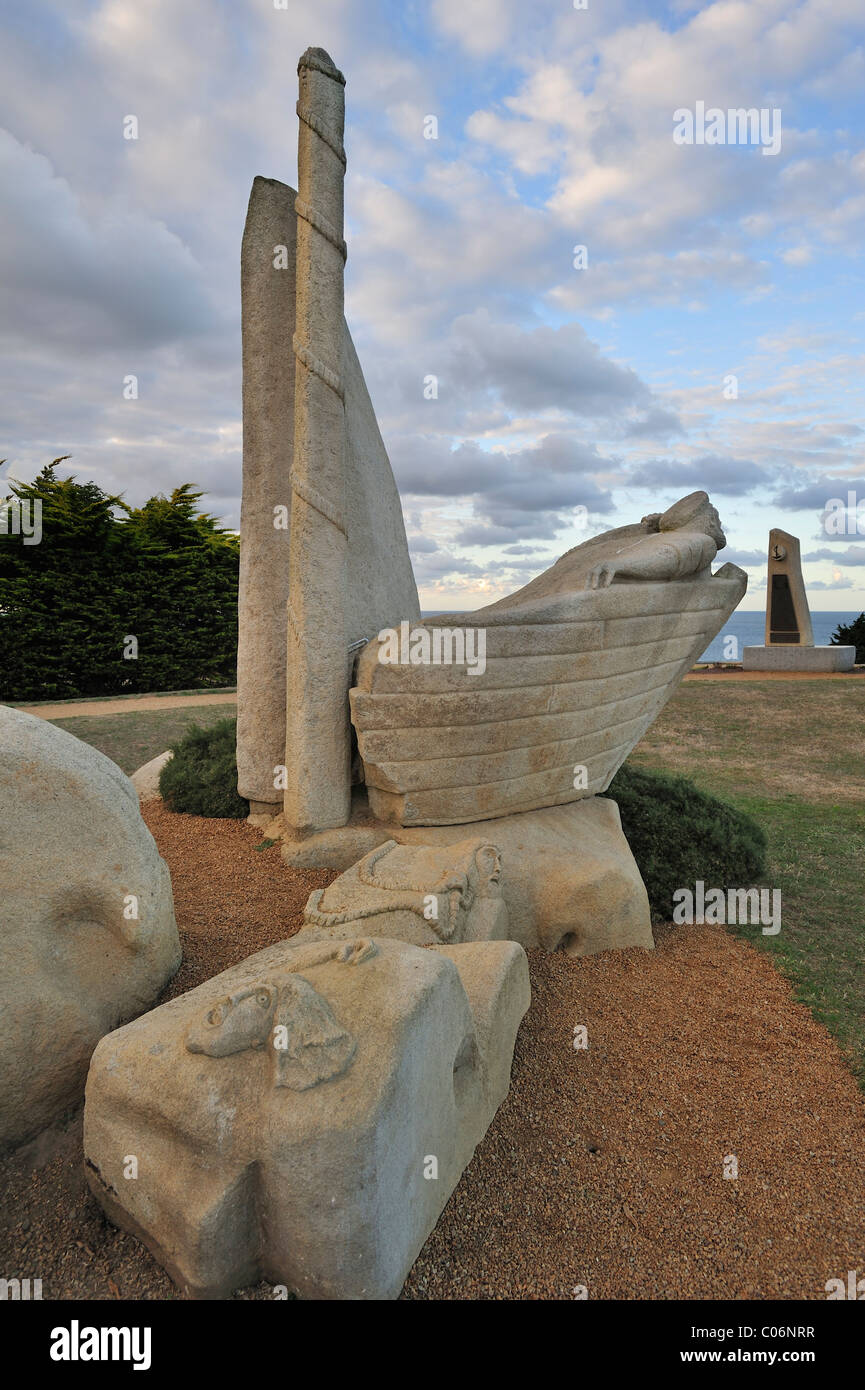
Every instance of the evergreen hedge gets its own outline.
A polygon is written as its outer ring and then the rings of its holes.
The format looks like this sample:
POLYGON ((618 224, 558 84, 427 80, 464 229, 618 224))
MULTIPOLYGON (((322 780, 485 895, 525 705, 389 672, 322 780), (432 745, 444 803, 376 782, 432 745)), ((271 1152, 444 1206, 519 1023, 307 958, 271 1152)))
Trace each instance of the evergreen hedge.
POLYGON ((236 679, 239 538, 217 526, 215 518, 197 510, 201 494, 187 482, 166 498, 157 495, 136 510, 96 485, 54 476, 59 459, 44 468, 32 484, 14 483, 0 507, 41 503, 42 542, 28 545, 6 525, 0 527, 0 698, 6 702, 233 685, 236 679), (134 650, 128 638, 137 639, 137 658, 123 655, 134 650))

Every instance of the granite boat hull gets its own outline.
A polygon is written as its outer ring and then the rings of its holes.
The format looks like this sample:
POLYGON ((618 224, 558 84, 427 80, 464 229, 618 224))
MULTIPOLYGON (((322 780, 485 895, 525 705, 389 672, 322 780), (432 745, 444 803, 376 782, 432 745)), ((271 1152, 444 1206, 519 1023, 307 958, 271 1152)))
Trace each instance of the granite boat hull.
POLYGON ((463 824, 566 803, 602 792, 700 654, 719 631, 744 594, 748 578, 731 563, 702 580, 617 583, 603 589, 589 589, 517 607, 444 615, 412 626, 412 633, 436 628, 485 630, 486 667, 382 660, 382 643, 374 638, 361 652, 349 701, 372 812, 377 819, 402 826, 463 824))

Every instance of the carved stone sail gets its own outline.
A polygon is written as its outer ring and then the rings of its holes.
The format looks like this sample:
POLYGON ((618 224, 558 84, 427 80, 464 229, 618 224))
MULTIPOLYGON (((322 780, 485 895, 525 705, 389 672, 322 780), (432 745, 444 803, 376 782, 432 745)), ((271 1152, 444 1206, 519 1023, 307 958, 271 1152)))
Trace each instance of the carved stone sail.
MULTIPOLYGON (((238 789, 258 815, 271 817, 283 809, 279 769, 287 768, 286 820, 294 830, 339 823, 347 808, 348 780, 350 648, 390 624, 420 615, 399 496, 352 339, 342 314, 343 261, 340 252, 309 220, 300 219, 303 253, 299 262, 295 190, 280 182, 259 177, 253 182, 242 246, 244 465, 238 649, 238 789), (333 299, 328 345, 321 344, 315 284, 333 299), (329 351, 339 391, 309 367, 317 342, 319 362, 329 351), (343 533, 313 505, 336 494, 343 533), (292 628, 287 621, 292 545, 295 582, 292 628), (322 256, 329 258, 324 288, 320 282, 322 256), (322 666, 309 643, 324 651, 322 666), (295 356, 296 331, 304 360, 295 356), (299 301, 304 322, 295 321, 299 301), (298 379, 302 398, 296 414, 298 379)), ((312 50, 319 67, 301 64, 301 162, 308 208, 333 196, 319 193, 319 175, 341 187, 342 86, 326 69, 336 70, 321 50, 312 50)))
POLYGON ((299 831, 342 826, 350 812, 350 742, 348 726, 341 717, 350 669, 344 605, 338 601, 345 591, 347 563, 344 390, 342 376, 343 272, 346 250, 343 238, 344 126, 344 78, 323 50, 311 49, 300 58, 297 226, 297 289, 295 335, 295 448, 291 479, 291 534, 289 568, 285 815, 299 831))

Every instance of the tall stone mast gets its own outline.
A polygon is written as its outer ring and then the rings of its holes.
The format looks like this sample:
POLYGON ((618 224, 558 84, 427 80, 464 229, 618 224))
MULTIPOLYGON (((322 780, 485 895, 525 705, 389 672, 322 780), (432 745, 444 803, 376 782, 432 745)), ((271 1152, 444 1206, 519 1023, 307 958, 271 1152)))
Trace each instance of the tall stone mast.
POLYGON ((277 769, 285 763, 286 705, 286 608, 289 592, 289 526, 294 430, 295 364, 293 345, 296 291, 295 190, 276 180, 256 176, 252 187, 241 250, 243 381, 243 488, 238 613, 238 702, 237 757, 239 794, 249 800, 251 813, 265 821, 281 812, 283 795, 277 788, 277 769))
POLYGON ((279 834, 302 845, 311 832, 339 830, 349 816, 351 653, 382 629, 420 616, 399 494, 343 309, 345 246, 343 240, 343 78, 326 53, 313 47, 299 61, 299 192, 274 178, 254 178, 241 251, 243 375, 243 487, 239 603, 237 760, 239 793, 249 800, 253 822, 264 827, 285 811, 279 834))
POLYGON ((343 379, 344 241, 344 77, 324 50, 310 47, 299 60, 297 242, 295 408, 289 569, 285 820, 299 834, 344 826, 350 813, 350 737, 348 720, 349 644, 345 608, 347 563, 345 450, 346 438, 343 379))

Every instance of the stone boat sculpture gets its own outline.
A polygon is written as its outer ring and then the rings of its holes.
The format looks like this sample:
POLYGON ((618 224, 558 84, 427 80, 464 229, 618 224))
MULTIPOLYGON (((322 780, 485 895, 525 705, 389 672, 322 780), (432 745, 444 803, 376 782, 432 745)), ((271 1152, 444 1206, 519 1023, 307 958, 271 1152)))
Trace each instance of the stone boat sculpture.
MULTIPOLYGON (((308 49, 299 62, 298 189, 261 177, 253 184, 242 247, 244 454, 238 662, 238 789, 267 837, 279 838, 287 865, 347 870, 391 840, 420 853, 430 846, 454 864, 481 822, 484 838, 501 856, 501 892, 512 941, 582 954, 615 946, 653 946, 648 899, 613 802, 600 795, 689 668, 743 597, 747 576, 731 564, 711 569, 726 540, 716 511, 704 491, 578 545, 520 591, 479 611, 422 621, 396 485, 344 314, 344 76, 323 49, 308 49)), ((389 931, 408 931, 404 913, 393 911, 389 931)), ((410 937, 431 935, 415 913, 410 937)), ((418 888, 407 868, 400 888, 418 888)), ((404 864, 395 847, 384 862, 404 864)), ((323 912, 342 911, 329 897, 323 912)))
POLYGON ((731 564, 710 568, 726 537, 705 492, 577 546, 519 592, 475 613, 421 621, 398 493, 343 311, 344 77, 325 51, 311 47, 299 59, 298 189, 256 178, 243 237, 244 469, 238 651, 238 788, 267 837, 279 838, 288 866, 339 868, 340 876, 309 896, 302 930, 101 1040, 88 1078, 84 1136, 88 1181, 110 1218, 145 1242, 186 1294, 217 1298, 264 1279, 307 1298, 393 1299, 508 1091, 517 1028, 531 1001, 526 947, 582 956, 603 950, 654 947, 648 897, 613 800, 598 795, 745 592, 746 576, 731 564), (135 1182, 126 1181, 130 1144, 141 1162, 135 1182))
POLYGON ((746 575, 729 563, 713 575, 709 564, 725 541, 717 513, 702 491, 678 502, 668 512, 604 534, 567 553, 551 568, 513 596, 466 615, 448 614, 403 631, 398 660, 389 657, 385 634, 366 645, 360 657, 350 704, 372 812, 379 820, 407 826, 462 824, 563 804, 602 792, 688 670, 745 594, 746 575), (454 660, 462 652, 474 653, 473 662, 454 660), (476 654, 482 646, 486 656, 482 670, 476 654))

